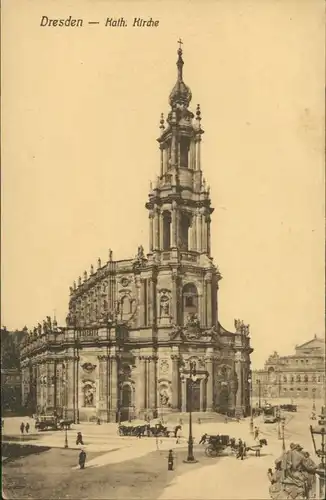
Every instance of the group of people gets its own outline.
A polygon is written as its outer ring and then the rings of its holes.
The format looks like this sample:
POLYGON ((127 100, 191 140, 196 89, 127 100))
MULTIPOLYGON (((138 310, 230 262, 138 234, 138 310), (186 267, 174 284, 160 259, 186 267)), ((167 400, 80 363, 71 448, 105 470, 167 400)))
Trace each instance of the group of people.
POLYGON ((309 453, 303 450, 303 446, 291 442, 289 450, 284 452, 275 462, 275 470, 268 469, 268 477, 271 484, 269 488, 269 492, 272 500, 281 500, 294 499, 298 500, 311 498, 315 485, 315 474, 318 467, 310 457, 309 453))
POLYGON ((29 432, 30 426, 28 422, 26 424, 23 422, 21 422, 20 429, 21 435, 23 435, 25 431, 27 435, 29 432))

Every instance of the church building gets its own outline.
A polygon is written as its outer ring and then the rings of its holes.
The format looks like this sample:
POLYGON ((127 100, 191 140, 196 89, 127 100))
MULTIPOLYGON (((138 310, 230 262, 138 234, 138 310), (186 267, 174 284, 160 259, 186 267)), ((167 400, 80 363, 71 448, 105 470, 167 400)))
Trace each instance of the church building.
POLYGON ((158 175, 151 187, 146 205, 149 228, 148 254, 141 245, 133 259, 115 260, 111 249, 105 264, 99 259, 96 268, 84 273, 70 289, 69 310, 65 327, 60 328, 49 317, 25 337, 21 352, 23 402, 35 411, 56 412, 73 418, 75 422, 99 418, 104 421, 121 421, 136 418, 154 418, 174 412, 187 412, 191 399, 193 412, 250 412, 250 355, 253 350, 250 346, 249 327, 239 320, 235 320, 235 332, 228 331, 221 326, 218 310, 218 292, 221 275, 211 256, 211 218, 214 210, 211 205, 210 192, 203 177, 201 149, 203 131, 200 105, 193 114, 189 108, 192 95, 183 78, 183 54, 180 46, 177 55, 177 80, 169 96, 169 109, 166 120, 161 115, 159 144, 158 175), (192 366, 196 372, 195 379, 190 378, 192 366))

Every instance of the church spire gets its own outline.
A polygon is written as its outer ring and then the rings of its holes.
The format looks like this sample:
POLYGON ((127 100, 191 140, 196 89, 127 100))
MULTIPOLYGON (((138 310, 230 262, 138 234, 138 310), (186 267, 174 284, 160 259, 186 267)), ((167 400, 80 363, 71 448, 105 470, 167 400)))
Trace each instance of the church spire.
POLYGON ((184 83, 183 78, 183 70, 184 62, 182 56, 183 52, 181 46, 183 43, 181 39, 179 39, 178 44, 179 44, 179 48, 177 52, 178 56, 177 65, 177 81, 170 94, 169 98, 169 102, 172 108, 183 107, 187 108, 191 102, 192 94, 190 88, 184 83))

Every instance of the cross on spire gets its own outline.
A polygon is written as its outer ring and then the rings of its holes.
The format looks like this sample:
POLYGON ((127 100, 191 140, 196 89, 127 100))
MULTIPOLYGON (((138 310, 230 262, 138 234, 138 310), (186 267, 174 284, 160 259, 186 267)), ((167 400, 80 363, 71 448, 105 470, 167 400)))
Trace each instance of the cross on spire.
POLYGON ((181 39, 180 37, 177 43, 179 44, 179 49, 180 51, 182 47, 181 47, 183 43, 181 39))

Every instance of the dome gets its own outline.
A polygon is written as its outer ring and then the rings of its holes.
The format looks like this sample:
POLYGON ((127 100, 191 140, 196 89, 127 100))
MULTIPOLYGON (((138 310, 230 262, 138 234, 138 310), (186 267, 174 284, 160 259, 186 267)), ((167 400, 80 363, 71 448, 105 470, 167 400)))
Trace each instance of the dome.
POLYGON ((178 59, 177 63, 178 73, 178 77, 177 81, 170 94, 169 98, 169 102, 172 107, 178 104, 188 107, 192 97, 191 89, 184 83, 182 73, 184 62, 182 58, 182 52, 181 47, 178 51, 178 59))
POLYGON ((182 104, 188 107, 191 101, 192 95, 190 88, 181 80, 181 81, 178 80, 171 92, 169 98, 169 102, 171 106, 175 105, 176 104, 182 104))

